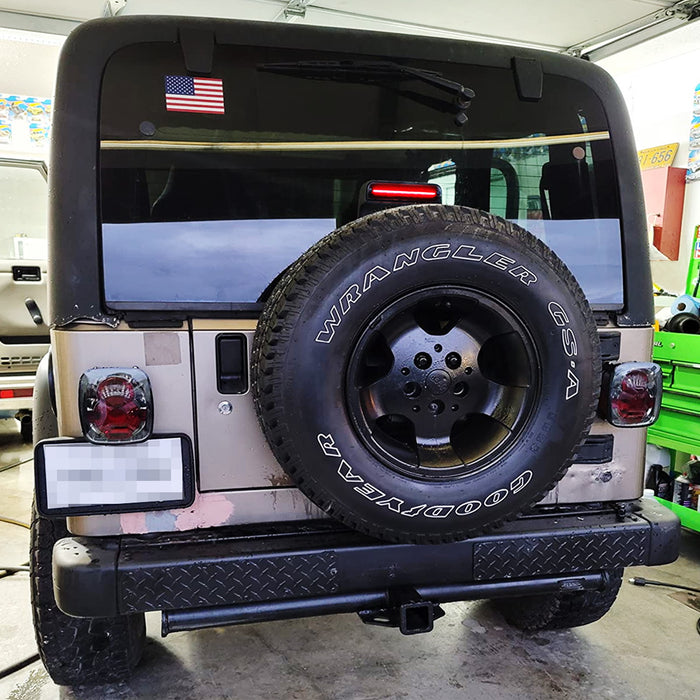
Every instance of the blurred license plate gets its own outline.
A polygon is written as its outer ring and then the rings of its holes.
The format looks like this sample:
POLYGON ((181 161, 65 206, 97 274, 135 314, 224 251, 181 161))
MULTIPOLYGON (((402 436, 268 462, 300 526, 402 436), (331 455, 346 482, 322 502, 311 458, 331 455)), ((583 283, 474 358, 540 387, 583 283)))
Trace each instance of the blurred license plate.
POLYGON ((92 443, 70 439, 47 440, 35 445, 35 464, 38 510, 45 515, 84 515, 94 513, 116 513, 185 507, 193 503, 194 495, 191 443, 186 436, 161 436, 136 444, 97 445, 92 443))

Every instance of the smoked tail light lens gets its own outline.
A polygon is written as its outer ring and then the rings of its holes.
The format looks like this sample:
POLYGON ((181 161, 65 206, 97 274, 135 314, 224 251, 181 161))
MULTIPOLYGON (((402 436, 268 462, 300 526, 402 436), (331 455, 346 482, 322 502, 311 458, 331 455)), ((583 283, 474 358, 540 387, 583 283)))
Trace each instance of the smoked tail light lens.
POLYGON ((662 373, 660 367, 654 363, 629 362, 614 366, 607 372, 601 397, 604 416, 612 425, 619 427, 645 427, 653 424, 658 417, 661 403, 662 385, 662 373))
POLYGON ((79 385, 79 410, 83 434, 90 441, 97 444, 114 443, 130 443, 144 441, 151 435, 153 423, 153 402, 150 382, 145 372, 136 368, 97 368, 85 372, 81 377, 79 385))

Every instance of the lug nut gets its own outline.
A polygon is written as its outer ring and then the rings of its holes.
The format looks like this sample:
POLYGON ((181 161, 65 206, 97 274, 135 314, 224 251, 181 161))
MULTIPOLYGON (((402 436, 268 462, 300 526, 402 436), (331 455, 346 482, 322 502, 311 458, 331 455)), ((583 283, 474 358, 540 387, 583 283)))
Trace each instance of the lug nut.
POLYGON ((428 354, 424 352, 419 352, 414 358, 414 362, 415 366, 419 369, 424 370, 430 367, 432 363, 432 358, 428 354))
POLYGON ((453 394, 458 397, 466 395, 468 390, 466 385, 462 382, 457 382, 453 388, 453 394))
POLYGON ((448 368, 454 370, 460 367, 461 363, 461 358, 459 354, 455 352, 451 352, 446 356, 445 361, 448 368))

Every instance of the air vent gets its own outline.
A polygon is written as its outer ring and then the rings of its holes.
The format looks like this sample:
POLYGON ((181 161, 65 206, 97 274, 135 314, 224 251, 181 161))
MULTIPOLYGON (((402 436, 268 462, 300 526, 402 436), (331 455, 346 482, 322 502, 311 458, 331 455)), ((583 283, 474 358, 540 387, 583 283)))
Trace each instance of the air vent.
POLYGON ((0 359, 0 368, 9 369, 31 367, 37 366, 41 360, 41 356, 2 356, 0 359))

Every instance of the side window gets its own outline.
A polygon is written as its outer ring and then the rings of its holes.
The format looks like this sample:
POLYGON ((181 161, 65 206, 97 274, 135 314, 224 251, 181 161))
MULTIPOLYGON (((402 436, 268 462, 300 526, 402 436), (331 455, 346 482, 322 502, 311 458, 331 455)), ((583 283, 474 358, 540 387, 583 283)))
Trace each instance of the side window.
POLYGON ((508 219, 543 219, 542 198, 544 194, 541 188, 543 169, 549 158, 547 146, 534 146, 526 148, 503 148, 494 151, 491 174, 491 211, 508 219))
POLYGON ((502 171, 496 168, 492 168, 490 172, 490 204, 489 209, 491 213, 506 218, 507 185, 506 180, 502 171))
POLYGON ((455 164, 451 159, 443 162, 433 165, 428 168, 428 182, 441 186, 442 192, 442 204, 455 205, 456 173, 456 169, 455 164))
POLYGON ((490 173, 490 212, 508 219, 517 218, 520 210, 520 183, 517 171, 509 161, 496 156, 492 161, 492 165, 490 173))
POLYGON ((0 258, 16 260, 29 259, 45 260, 47 256, 47 186, 45 168, 40 161, 23 161, 8 159, 0 159, 0 210, 2 214, 0 225, 0 258))

